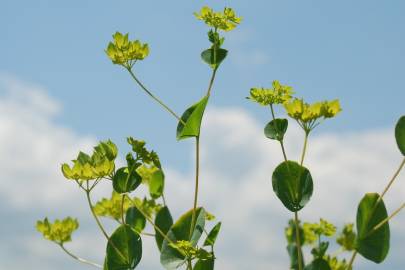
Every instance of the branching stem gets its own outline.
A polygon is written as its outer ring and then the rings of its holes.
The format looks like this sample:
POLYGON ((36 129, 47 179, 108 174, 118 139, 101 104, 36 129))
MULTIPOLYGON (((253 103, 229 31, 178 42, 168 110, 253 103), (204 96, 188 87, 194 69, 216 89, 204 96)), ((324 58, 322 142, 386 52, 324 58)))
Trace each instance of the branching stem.
POLYGON ((100 269, 104 269, 103 268, 102 266, 98 264, 82 258, 75 255, 68 250, 64 247, 63 243, 58 243, 58 244, 64 252, 74 259, 82 263, 90 265, 100 269))

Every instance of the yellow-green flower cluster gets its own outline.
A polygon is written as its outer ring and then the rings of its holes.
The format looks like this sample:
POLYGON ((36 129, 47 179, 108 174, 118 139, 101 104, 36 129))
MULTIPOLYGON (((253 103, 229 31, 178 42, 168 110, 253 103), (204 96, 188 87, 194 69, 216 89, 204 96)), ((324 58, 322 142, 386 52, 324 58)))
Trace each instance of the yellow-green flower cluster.
POLYGON ((177 249, 181 254, 187 258, 192 259, 197 258, 202 260, 206 260, 212 258, 213 255, 202 248, 194 247, 191 242, 184 240, 180 240, 175 243, 169 243, 169 245, 173 248, 177 249))
POLYGON ((339 245, 341 245, 344 250, 351 251, 355 249, 356 234, 353 227, 354 227, 354 224, 346 224, 343 229, 342 231, 337 238, 336 241, 339 245))
POLYGON ((150 218, 158 212, 162 207, 162 205, 157 203, 156 202, 154 199, 146 199, 148 198, 141 199, 137 197, 134 197, 132 201, 133 204, 135 204, 135 206, 142 210, 143 214, 144 213, 150 218))
POLYGON ((79 225, 77 220, 70 217, 66 218, 62 220, 55 219, 54 223, 49 222, 48 218, 46 218, 42 221, 37 221, 36 228, 38 231, 42 233, 45 239, 61 244, 71 241, 71 235, 74 231, 78 229, 79 225))
POLYGON ((142 60, 148 56, 149 52, 149 47, 147 43, 143 44, 138 40, 130 41, 128 37, 128 33, 124 35, 120 32, 116 32, 113 36, 113 41, 109 43, 107 48, 105 51, 108 56, 114 64, 122 65, 128 68, 132 67, 136 60, 142 60))
POLYGON ((114 161, 117 155, 118 150, 114 143, 113 144, 110 140, 105 142, 100 142, 94 149, 92 156, 90 156, 82 152, 80 152, 76 160, 73 160, 73 166, 69 166, 67 163, 62 164, 61 169, 63 174, 67 179, 80 180, 90 180, 102 178, 111 175, 113 172, 115 167, 115 163, 114 161))
MULTIPOLYGON (((101 216, 108 217, 113 219, 118 220, 121 218, 122 214, 122 195, 118 194, 114 190, 111 197, 107 199, 108 198, 103 198, 98 202, 94 205, 94 210, 97 216, 101 216)), ((123 207, 124 209, 124 213, 132 205, 130 200, 126 197, 125 196, 124 203, 123 207)))
POLYGON ((331 270, 352 270, 352 267, 349 268, 349 266, 345 259, 341 260, 340 261, 337 257, 333 257, 329 255, 327 256, 324 257, 324 258, 328 263, 330 267, 331 270))
POLYGON ((339 100, 326 101, 322 102, 316 102, 312 104, 305 103, 302 99, 298 99, 296 98, 288 102, 284 103, 284 106, 288 115, 302 123, 312 122, 322 117, 327 118, 331 118, 338 114, 341 110, 339 100))
POLYGON ((332 224, 325 220, 321 218, 319 223, 304 223, 303 227, 305 236, 307 236, 305 238, 309 244, 316 240, 319 236, 323 235, 329 237, 333 236, 336 232, 336 227, 332 224))
POLYGON ((252 88, 250 91, 250 97, 247 97, 261 105, 266 106, 276 104, 283 104, 289 101, 292 97, 293 91, 292 87, 286 85, 282 85, 279 81, 273 81, 272 88, 252 88))
POLYGON ((141 166, 137 168, 136 172, 140 175, 142 179, 142 183, 149 186, 153 176, 153 174, 159 170, 160 169, 155 166, 151 166, 141 165, 141 166))
POLYGON ((237 17, 234 11, 230 8, 225 7, 222 12, 216 12, 212 9, 206 6, 204 6, 199 13, 194 13, 197 19, 204 21, 208 26, 212 27, 216 30, 230 31, 234 29, 241 21, 241 17, 237 17))

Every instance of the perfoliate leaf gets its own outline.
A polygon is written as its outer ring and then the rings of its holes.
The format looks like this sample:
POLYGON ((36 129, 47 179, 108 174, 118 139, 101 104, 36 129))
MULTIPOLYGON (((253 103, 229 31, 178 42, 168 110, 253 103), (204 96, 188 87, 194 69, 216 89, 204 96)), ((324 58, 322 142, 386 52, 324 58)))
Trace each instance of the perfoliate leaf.
MULTIPOLYGON (((298 249, 296 244, 294 243, 295 244, 290 244, 287 246, 287 250, 289 255, 290 261, 290 269, 294 270, 298 270, 299 268, 298 253, 298 249)), ((304 260, 302 255, 301 260, 301 265, 304 265, 304 260)))
POLYGON ((166 235, 169 230, 173 224, 173 220, 170 212, 167 206, 165 206, 158 211, 155 218, 155 225, 159 228, 161 232, 159 232, 159 231, 155 229, 155 239, 159 250, 161 250, 163 241, 164 239, 164 235, 160 234, 162 233, 166 235))
POLYGON ((191 137, 198 137, 200 134, 200 128, 202 119, 208 100, 208 95, 201 99, 201 100, 190 107, 184 112, 181 118, 182 121, 179 121, 177 128, 177 140, 185 139, 191 137))
POLYGON ((385 223, 376 230, 374 228, 388 217, 387 212, 384 202, 377 193, 367 193, 360 202, 357 212, 357 227, 358 237, 356 243, 356 249, 363 257, 376 263, 381 263, 386 257, 389 251, 390 243, 390 231, 388 222, 385 223))
POLYGON ((125 223, 128 225, 138 233, 141 233, 145 227, 146 225, 146 219, 142 214, 137 208, 138 207, 130 207, 126 212, 126 213, 125 223))
POLYGON ((127 225, 120 225, 111 236, 109 241, 107 245, 106 254, 106 264, 108 270, 131 270, 135 268, 141 260, 142 254, 142 242, 140 236, 132 229, 127 225))
POLYGON ((135 169, 129 170, 129 168, 125 167, 124 167, 117 170, 113 177, 113 186, 114 190, 118 193, 125 193, 130 192, 134 190, 141 184, 142 180, 142 179, 135 169))
POLYGON ((215 259, 213 258, 209 258, 211 259, 201 260, 201 259, 197 261, 198 262, 194 265, 193 270, 214 270, 214 263, 215 259))
POLYGON ((313 189, 313 184, 311 175, 309 170, 295 162, 291 161, 286 161, 288 162, 283 162, 277 167, 273 173, 272 177, 272 181, 273 189, 276 194, 281 201, 287 209, 293 212, 301 210, 307 203, 310 199, 312 195, 313 189))
POLYGON ((287 130, 288 124, 288 120, 286 119, 274 119, 265 126, 264 131, 266 137, 270 139, 282 141, 287 130))
POLYGON ((212 48, 210 49, 204 50, 201 54, 201 58, 202 58, 204 62, 211 66, 213 69, 217 68, 226 57, 228 52, 227 50, 221 48, 217 49, 212 48))
POLYGON ((395 134, 396 140, 398 147, 402 154, 403 155, 405 156, 405 116, 404 114, 398 121, 395 128, 395 134))
POLYGON ((304 268, 304 270, 331 270, 331 269, 327 261, 321 258, 317 258, 304 268))

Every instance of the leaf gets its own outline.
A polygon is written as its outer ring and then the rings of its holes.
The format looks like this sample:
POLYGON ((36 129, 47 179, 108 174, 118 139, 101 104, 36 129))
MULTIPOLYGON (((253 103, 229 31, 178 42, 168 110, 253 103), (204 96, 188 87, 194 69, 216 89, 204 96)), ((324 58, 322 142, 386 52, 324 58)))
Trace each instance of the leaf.
POLYGON ((198 102, 194 104, 186 110, 183 114, 181 118, 182 121, 179 121, 177 128, 177 140, 185 139, 191 137, 198 137, 200 134, 200 128, 202 119, 208 100, 208 96, 206 96, 198 102))
POLYGON ((117 228, 113 234, 111 235, 110 240, 107 245, 106 254, 106 266, 108 266, 103 269, 114 270, 124 270, 135 269, 142 257, 142 242, 140 236, 132 229, 127 225, 122 225, 117 228))
POLYGON ((277 166, 272 176, 272 183, 273 189, 277 196, 288 210, 295 212, 300 210, 307 204, 311 197, 313 192, 313 183, 311 175, 308 169, 300 165, 296 162, 292 161, 283 162, 277 166))
POLYGON ((405 156, 405 115, 398 120, 398 121, 395 128, 395 134, 396 140, 398 147, 403 155, 405 156))
MULTIPOLYGON (((167 237, 171 242, 175 243, 181 240, 188 241, 195 247, 203 232, 205 224, 205 212, 203 208, 196 208, 196 219, 194 228, 190 229, 192 220, 193 210, 190 210, 181 216, 171 228, 168 233, 167 237), (190 230, 191 232, 191 238, 190 235, 190 230)), ((168 240, 164 239, 162 246, 160 260, 162 265, 168 270, 175 269, 184 264, 187 258, 177 250, 170 246, 168 240)))
POLYGON ((360 202, 357 212, 357 227, 358 237, 356 243, 356 249, 363 257, 376 263, 381 263, 386 257, 389 251, 390 241, 390 234, 389 223, 387 222, 376 230, 373 230, 374 227, 387 218, 387 211, 383 201, 377 193, 367 193, 360 202))
POLYGON ((331 270, 331 269, 328 262, 325 260, 321 258, 320 258, 313 260, 310 264, 305 267, 304 270, 331 270))
POLYGON ((138 233, 141 233, 145 227, 146 225, 146 219, 139 210, 135 207, 130 207, 127 211, 126 213, 125 222, 128 225, 138 233))
POLYGON ((134 170, 129 171, 127 167, 123 167, 119 169, 118 169, 116 173, 114 174, 113 179, 113 187, 116 192, 121 194, 124 193, 130 192, 134 190, 141 184, 142 180, 141 176, 133 169, 134 170))
POLYGON ((162 196, 164 189, 164 181, 165 177, 163 171, 159 169, 152 173, 151 178, 149 184, 149 192, 151 196, 153 199, 157 199, 161 196, 162 196))
POLYGON ((209 233, 203 245, 204 246, 214 246, 215 242, 220 230, 221 226, 221 222, 218 222, 209 233))
MULTIPOLYGON (((298 270, 299 266, 298 261, 298 249, 296 244, 290 244, 287 246, 287 250, 290 258, 290 269, 297 270, 298 270)), ((302 265, 304 265, 304 261, 302 257, 301 256, 301 261, 302 265)))
POLYGON ((194 264, 193 270, 214 270, 214 258, 209 258, 211 259, 203 260, 199 259, 195 265, 194 264))
POLYGON ((274 119, 267 124, 264 129, 265 136, 270 139, 281 141, 282 141, 287 130, 288 124, 288 120, 286 119, 274 119))
MULTIPOLYGON (((155 220, 155 225, 160 229, 162 233, 167 234, 167 233, 173 224, 173 220, 170 212, 167 206, 163 207, 163 209, 162 207, 156 215, 155 220)), ((159 250, 161 250, 164 237, 160 232, 155 229, 155 239, 159 250)))
POLYGON ((215 49, 211 48, 211 49, 204 50, 201 54, 201 57, 203 61, 209 65, 214 69, 217 68, 226 57, 228 52, 227 50, 221 48, 217 49, 215 49))

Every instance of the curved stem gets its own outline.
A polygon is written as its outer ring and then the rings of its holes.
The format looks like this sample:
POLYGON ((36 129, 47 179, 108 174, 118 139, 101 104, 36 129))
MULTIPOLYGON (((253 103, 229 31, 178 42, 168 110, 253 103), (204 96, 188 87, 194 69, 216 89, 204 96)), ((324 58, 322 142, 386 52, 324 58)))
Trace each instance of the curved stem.
POLYGON ((185 125, 184 121, 172 110, 164 103, 158 98, 149 91, 140 81, 135 75, 130 68, 127 68, 127 69, 131 76, 144 91, 153 99, 157 102, 167 111, 173 116, 180 122, 184 125, 185 125))
POLYGON ((302 262, 301 244, 299 232, 299 227, 298 212, 294 212, 295 216, 295 220, 296 236, 297 249, 298 257, 298 269, 301 270, 303 269, 302 262))
POLYGON ((357 253, 357 251, 354 251, 349 263, 348 266, 347 270, 351 270, 352 268, 352 266, 356 257, 357 253))
POLYGON ((63 244, 62 243, 58 243, 58 244, 66 254, 67 254, 74 259, 82 263, 90 265, 98 268, 103 269, 103 267, 102 266, 98 264, 87 260, 79 257, 75 255, 65 248, 63 244))
POLYGON ((381 194, 379 198, 380 201, 392 185, 402 169, 404 167, 405 163, 405 158, 404 158, 401 163, 399 167, 392 177, 388 184, 385 188, 383 192, 381 194))
POLYGON ((190 229, 189 238, 191 239, 194 226, 195 226, 196 220, 196 211, 198 199, 199 181, 199 144, 199 136, 197 136, 196 139, 196 162, 195 181, 195 185, 194 200, 193 207, 192 220, 190 229))
POLYGON ((300 165, 302 166, 304 161, 305 156, 307 148, 307 145, 309 132, 305 131, 305 136, 303 149, 301 157, 300 165))
POLYGON ((205 95, 210 96, 211 91, 215 78, 218 67, 217 67, 215 68, 214 68, 209 84, 207 92, 207 94, 205 95))

